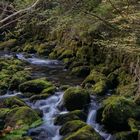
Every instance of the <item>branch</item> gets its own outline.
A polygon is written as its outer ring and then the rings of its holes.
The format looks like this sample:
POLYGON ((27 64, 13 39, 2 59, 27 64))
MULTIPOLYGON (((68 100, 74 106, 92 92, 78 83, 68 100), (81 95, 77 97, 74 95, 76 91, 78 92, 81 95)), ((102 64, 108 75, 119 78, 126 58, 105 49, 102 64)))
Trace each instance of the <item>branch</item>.
POLYGON ((11 22, 11 20, 12 20, 18 16, 22 16, 22 15, 27 13, 29 11, 35 8, 36 8, 36 7, 40 2, 40 0, 36 0, 36 2, 34 4, 27 8, 20 10, 16 12, 1 20, 0 21, 0 28, 1 30, 4 25, 2 24, 10 24, 8 23, 6 22, 11 22))

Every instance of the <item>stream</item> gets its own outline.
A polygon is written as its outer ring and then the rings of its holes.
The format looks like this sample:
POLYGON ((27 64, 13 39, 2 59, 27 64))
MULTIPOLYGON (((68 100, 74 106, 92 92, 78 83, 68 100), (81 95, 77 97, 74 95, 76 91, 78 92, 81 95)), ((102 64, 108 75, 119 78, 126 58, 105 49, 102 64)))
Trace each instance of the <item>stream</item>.
MULTIPOLYGON (((43 113, 42 117, 43 121, 42 125, 36 128, 33 128, 29 130, 28 135, 32 135, 33 140, 61 140, 62 136, 59 135, 59 132, 60 126, 58 126, 54 125, 54 120, 59 114, 63 114, 68 112, 64 107, 60 107, 63 102, 63 91, 58 90, 55 94, 46 99, 42 100, 39 100, 34 103, 29 102, 29 100, 25 98, 26 103, 33 108, 41 110, 43 113)), ((44 59, 34 55, 26 56, 23 54, 16 54, 17 58, 28 63, 26 68, 27 68, 31 69, 33 78, 40 78, 45 76, 46 77, 57 85, 59 86, 63 84, 64 85, 68 84, 69 85, 76 86, 80 85, 80 84, 83 79, 78 78, 73 76, 69 76, 67 71, 64 67, 63 63, 57 60, 44 59)), ((100 104, 95 96, 91 96, 91 102, 89 106, 89 111, 86 123, 94 128, 96 132, 97 132, 106 140, 114 140, 113 136, 107 133, 103 130, 103 126, 99 125, 96 121, 96 115, 97 111, 100 107, 100 104)), ((0 97, 1 98, 8 98, 14 96, 22 96, 22 93, 18 92, 6 92, 8 93, 0 97)), ((6 54, 0 53, 0 56, 10 58, 8 57, 13 57, 13 54, 6 54)))

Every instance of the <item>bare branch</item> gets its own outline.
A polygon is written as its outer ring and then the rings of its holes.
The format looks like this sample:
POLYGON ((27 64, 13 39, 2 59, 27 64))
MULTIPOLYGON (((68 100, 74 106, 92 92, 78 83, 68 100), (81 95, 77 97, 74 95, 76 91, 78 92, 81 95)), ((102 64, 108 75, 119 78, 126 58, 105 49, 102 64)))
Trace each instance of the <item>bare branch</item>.
POLYGON ((18 20, 16 18, 21 16, 25 14, 29 11, 30 11, 35 8, 36 8, 36 7, 40 2, 42 0, 36 0, 36 2, 35 2, 29 7, 18 11, 12 14, 1 20, 0 21, 0 29, 1 29, 6 26, 14 22, 10 21, 12 20, 18 20))

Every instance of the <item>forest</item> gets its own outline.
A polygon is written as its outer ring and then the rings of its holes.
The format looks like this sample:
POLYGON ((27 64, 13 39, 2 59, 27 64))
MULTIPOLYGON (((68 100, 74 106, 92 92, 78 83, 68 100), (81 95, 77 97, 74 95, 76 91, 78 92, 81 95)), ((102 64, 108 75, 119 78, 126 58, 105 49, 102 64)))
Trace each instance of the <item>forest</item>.
POLYGON ((0 140, 140 140, 140 45, 140 0, 0 0, 0 140))

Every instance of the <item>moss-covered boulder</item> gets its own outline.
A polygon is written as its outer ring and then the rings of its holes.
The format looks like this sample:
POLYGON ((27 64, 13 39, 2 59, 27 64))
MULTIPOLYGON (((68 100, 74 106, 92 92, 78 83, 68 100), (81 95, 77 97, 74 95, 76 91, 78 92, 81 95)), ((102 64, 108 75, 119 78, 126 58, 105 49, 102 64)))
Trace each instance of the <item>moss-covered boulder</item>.
POLYGON ((42 79, 37 79, 28 81, 24 83, 19 86, 20 91, 24 93, 28 93, 39 94, 40 93, 45 89, 49 88, 53 86, 51 82, 48 81, 44 78, 40 78, 42 79))
POLYGON ((47 88, 42 91, 42 94, 50 94, 51 95, 55 93, 56 89, 56 87, 52 85, 53 86, 51 86, 47 88))
POLYGON ((120 131, 122 130, 126 130, 130 129, 128 123, 128 119, 131 118, 138 118, 140 114, 140 107, 135 104, 131 99, 128 99, 122 96, 112 96, 107 99, 103 101, 103 105, 102 110, 101 108, 102 113, 100 112, 102 120, 101 120, 102 122, 108 130, 112 131, 115 130, 120 131))
POLYGON ((86 121, 87 117, 86 113, 84 113, 84 112, 80 110, 77 110, 64 114, 59 115, 55 120, 55 124, 58 125, 62 125, 69 121, 78 120, 86 121))
POLYGON ((40 119, 37 113, 32 109, 26 106, 22 106, 24 107, 17 107, 10 110, 6 116, 5 123, 6 121, 5 126, 5 127, 9 126, 14 127, 17 125, 23 126, 21 125, 27 125, 29 126, 34 122, 40 119))
POLYGON ((3 42, 0 42, 0 50, 9 50, 13 48, 16 44, 17 40, 15 39, 11 39, 3 42))
POLYGON ((62 52, 63 53, 59 56, 59 60, 60 58, 61 60, 65 58, 69 58, 73 57, 73 50, 66 50, 62 52))
POLYGON ((96 133, 94 129, 90 126, 86 125, 88 126, 83 127, 74 133, 73 133, 67 137, 63 139, 66 140, 101 140, 101 139, 100 135, 96 133))
POLYGON ((116 90, 116 94, 122 95, 123 96, 130 97, 135 96, 135 95, 137 91, 137 83, 135 82, 133 83, 131 83, 127 85, 119 85, 116 90))
POLYGON ((103 74, 97 71, 93 70, 92 70, 90 74, 88 75, 84 81, 83 80, 82 86, 87 87, 87 85, 89 85, 90 83, 93 94, 101 95, 105 94, 105 93, 108 88, 108 81, 107 77, 103 74))
POLYGON ((74 121, 69 121, 67 122, 61 127, 60 131, 60 135, 63 135, 64 136, 77 131, 78 130, 87 125, 86 123, 80 120, 72 120, 74 121))
POLYGON ((64 104, 66 108, 70 111, 79 109, 83 109, 88 103, 89 105, 90 99, 90 97, 88 92, 80 87, 72 87, 68 88, 65 92, 63 97, 64 99, 64 104))
POLYGON ((114 135, 116 140, 137 140, 138 138, 138 132, 126 131, 117 133, 114 135))
POLYGON ((78 76, 79 77, 87 77, 85 76, 89 75, 90 71, 90 68, 87 66, 78 66, 80 67, 76 67, 72 68, 71 74, 74 75, 78 76))
POLYGON ((16 97, 10 97, 12 98, 8 98, 0 99, 0 108, 12 108, 14 106, 26 106, 26 102, 25 104, 24 101, 23 102, 20 98, 16 97))
POLYGON ((30 101, 34 101, 48 98, 50 95, 51 94, 45 93, 44 94, 34 95, 30 97, 30 101))

